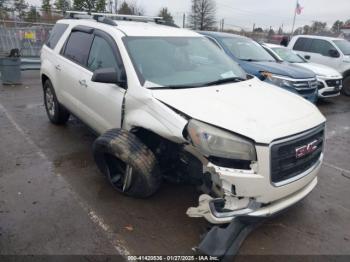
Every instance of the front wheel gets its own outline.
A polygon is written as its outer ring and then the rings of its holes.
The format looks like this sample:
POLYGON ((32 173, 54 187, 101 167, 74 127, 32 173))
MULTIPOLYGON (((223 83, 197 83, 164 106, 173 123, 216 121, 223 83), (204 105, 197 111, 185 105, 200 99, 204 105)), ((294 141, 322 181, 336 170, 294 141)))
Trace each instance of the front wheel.
POLYGON ((111 184, 117 191, 129 196, 143 198, 150 196, 156 192, 160 186, 161 182, 161 176, 157 161, 152 151, 137 138, 134 134, 122 129, 113 129, 108 131, 96 139, 93 146, 94 157, 97 165, 102 173, 104 173, 111 184))
POLYGON ((348 77, 344 78, 343 83, 342 93, 347 96, 350 96, 350 76, 346 76, 348 77))

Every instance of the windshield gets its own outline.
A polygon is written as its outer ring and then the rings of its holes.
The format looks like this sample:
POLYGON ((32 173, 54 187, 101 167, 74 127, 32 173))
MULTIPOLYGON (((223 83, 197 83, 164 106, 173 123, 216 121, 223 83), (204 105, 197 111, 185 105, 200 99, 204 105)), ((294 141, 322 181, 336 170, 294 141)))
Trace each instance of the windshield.
POLYGON ((222 38, 222 40, 223 44, 227 47, 234 56, 241 60, 254 61, 276 61, 265 49, 256 42, 249 39, 236 37, 237 38, 231 37, 224 37, 226 38, 222 38))
POLYGON ((350 55, 350 42, 346 40, 333 40, 333 41, 337 47, 341 50, 344 55, 350 55))
POLYGON ((246 79, 246 73, 222 51, 209 40, 204 37, 125 37, 124 42, 138 74, 141 84, 147 87, 173 87, 177 86, 188 87, 202 86, 209 83, 225 79, 246 79))
POLYGON ((272 47, 274 48, 271 48, 275 53, 285 61, 292 63, 306 63, 306 61, 297 54, 291 50, 286 48, 272 47))

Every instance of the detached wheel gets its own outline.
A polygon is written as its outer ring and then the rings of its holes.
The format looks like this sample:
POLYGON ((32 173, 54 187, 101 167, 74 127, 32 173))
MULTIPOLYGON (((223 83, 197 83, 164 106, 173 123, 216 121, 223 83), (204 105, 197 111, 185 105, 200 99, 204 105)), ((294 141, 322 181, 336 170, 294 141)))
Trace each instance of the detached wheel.
POLYGON ((113 129, 108 131, 96 139, 93 145, 94 158, 98 167, 103 174, 105 174, 112 186, 118 191, 126 195, 134 197, 143 198, 150 196, 156 192, 160 186, 161 182, 161 176, 157 161, 152 151, 143 144, 134 134, 122 129, 113 129))
POLYGON ((350 96, 350 76, 349 76, 345 78, 344 77, 343 84, 342 93, 347 96, 350 96))
POLYGON ((46 80, 44 84, 44 103, 47 115, 50 121, 54 124, 58 125, 62 125, 66 123, 68 121, 70 114, 58 101, 54 89, 50 80, 46 80))

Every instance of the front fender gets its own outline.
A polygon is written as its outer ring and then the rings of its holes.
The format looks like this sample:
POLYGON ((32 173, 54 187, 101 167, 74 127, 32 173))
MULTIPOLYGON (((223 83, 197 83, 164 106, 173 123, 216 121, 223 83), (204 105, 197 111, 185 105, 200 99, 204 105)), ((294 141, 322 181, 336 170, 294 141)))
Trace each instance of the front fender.
POLYGON ((176 143, 182 143, 187 142, 183 136, 183 131, 188 121, 182 116, 150 95, 143 97, 137 97, 127 93, 125 100, 125 109, 123 121, 123 128, 130 130, 135 127, 141 127, 151 131, 167 139, 176 143))

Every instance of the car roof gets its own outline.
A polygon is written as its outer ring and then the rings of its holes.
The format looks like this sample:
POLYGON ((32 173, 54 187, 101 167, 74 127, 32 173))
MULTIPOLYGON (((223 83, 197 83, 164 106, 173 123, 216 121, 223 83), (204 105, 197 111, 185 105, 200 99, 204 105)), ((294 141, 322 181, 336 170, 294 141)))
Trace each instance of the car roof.
POLYGON ((308 38, 316 39, 331 40, 343 40, 343 38, 329 37, 325 36, 311 35, 298 35, 293 37, 294 38, 301 38, 299 37, 308 38))
POLYGON ((247 39, 247 37, 235 34, 227 33, 223 32, 207 31, 196 31, 200 34, 216 37, 226 37, 239 38, 243 38, 247 39))
POLYGON ((186 29, 178 28, 166 25, 158 24, 151 22, 122 21, 118 20, 115 21, 117 25, 109 25, 104 23, 98 22, 93 19, 63 19, 58 21, 58 23, 63 23, 70 24, 74 26, 81 25, 88 26, 110 32, 117 30, 123 33, 127 36, 149 36, 172 37, 202 37, 201 35, 193 31, 186 29))

